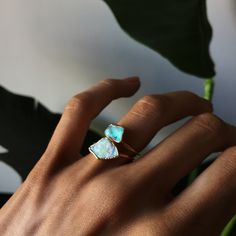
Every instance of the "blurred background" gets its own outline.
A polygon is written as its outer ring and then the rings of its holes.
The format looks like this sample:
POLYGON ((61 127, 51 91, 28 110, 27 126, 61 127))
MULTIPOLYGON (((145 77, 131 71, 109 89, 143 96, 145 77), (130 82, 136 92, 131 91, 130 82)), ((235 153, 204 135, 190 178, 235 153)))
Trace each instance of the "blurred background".
MULTIPOLYGON (((201 95, 203 94, 203 80, 181 72, 155 52, 133 40, 121 29, 107 5, 101 0, 53 0, 49 1, 43 0, 0 0, 0 84, 10 91, 23 95, 34 97, 53 112, 62 112, 65 104, 71 96, 87 88, 98 81, 105 78, 120 78, 135 75, 140 76, 142 83, 140 91, 132 98, 115 101, 93 122, 92 127, 101 131, 108 123, 115 122, 124 114, 137 99, 144 95, 152 93, 160 93, 177 90, 189 90, 201 95)), ((208 11, 209 19, 214 31, 213 40, 211 46, 211 53, 216 65, 216 89, 213 101, 216 114, 236 126, 235 92, 236 84, 235 74, 236 68, 236 0, 208 0, 208 11)), ((0 161, 0 192, 14 192, 21 181, 20 176, 10 167, 0 161)), ((161 131, 152 143, 153 145, 183 122, 178 123, 161 131)), ((0 153, 9 152, 5 147, 0 146, 0 153)))

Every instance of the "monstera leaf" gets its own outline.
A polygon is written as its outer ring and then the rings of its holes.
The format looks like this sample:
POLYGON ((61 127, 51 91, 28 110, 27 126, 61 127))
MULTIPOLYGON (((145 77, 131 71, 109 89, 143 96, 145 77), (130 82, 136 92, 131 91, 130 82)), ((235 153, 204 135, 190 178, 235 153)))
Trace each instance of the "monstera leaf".
POLYGON ((205 0, 136 0, 104 0, 110 7, 122 28, 130 35, 137 40, 153 49, 169 60, 171 62, 178 68, 183 71, 199 77, 206 78, 213 77, 215 73, 214 70, 214 65, 209 53, 209 46, 212 35, 212 30, 207 18, 206 4, 205 0))
MULTIPOLYGON (((0 88, 0 145, 7 149, 9 151, 1 154, 0 155, 0 160, 14 168, 21 176, 23 180, 24 180, 30 171, 42 155, 59 120, 61 115, 59 114, 52 113, 41 104, 32 98, 14 94, 1 87, 0 88)), ((89 131, 85 140, 81 153, 84 155, 88 153, 87 148, 88 146, 96 141, 100 138, 96 133, 89 131)))

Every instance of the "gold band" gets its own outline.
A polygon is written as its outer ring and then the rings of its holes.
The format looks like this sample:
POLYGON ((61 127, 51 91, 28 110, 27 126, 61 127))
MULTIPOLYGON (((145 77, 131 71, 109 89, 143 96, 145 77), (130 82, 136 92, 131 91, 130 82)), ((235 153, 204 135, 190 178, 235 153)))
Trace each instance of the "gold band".
MULTIPOLYGON (((132 147, 128 144, 123 141, 121 143, 126 149, 134 154, 136 155, 134 156, 140 156, 140 154, 132 147)), ((131 158, 130 155, 129 158, 131 158)))

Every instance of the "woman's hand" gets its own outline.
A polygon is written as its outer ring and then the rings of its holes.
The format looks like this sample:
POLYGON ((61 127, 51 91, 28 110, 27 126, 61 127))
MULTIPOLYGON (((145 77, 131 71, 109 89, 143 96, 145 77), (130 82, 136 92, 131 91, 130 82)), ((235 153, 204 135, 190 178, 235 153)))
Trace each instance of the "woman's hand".
POLYGON ((114 99, 132 96, 138 89, 140 85, 138 78, 131 78, 122 80, 104 80, 88 90, 77 95, 70 100, 57 127, 45 153, 24 182, 13 196, 0 211, 0 236, 64 235, 107 235, 111 236, 120 235, 150 235, 173 236, 180 235, 203 236, 218 235, 226 223, 236 212, 236 147, 231 147, 236 144, 236 128, 225 123, 211 113, 213 108, 210 103, 189 92, 177 92, 160 95, 145 96, 134 105, 128 113, 117 123, 127 129, 123 140, 140 152, 160 129, 169 124, 188 116, 194 116, 188 122, 143 156, 138 160, 132 162, 125 158, 103 161, 95 159, 91 153, 84 158, 79 155, 81 146, 91 121, 114 99), (200 175, 188 188, 175 198, 171 194, 171 190, 180 179, 200 164, 211 152, 224 151, 217 160, 200 175))

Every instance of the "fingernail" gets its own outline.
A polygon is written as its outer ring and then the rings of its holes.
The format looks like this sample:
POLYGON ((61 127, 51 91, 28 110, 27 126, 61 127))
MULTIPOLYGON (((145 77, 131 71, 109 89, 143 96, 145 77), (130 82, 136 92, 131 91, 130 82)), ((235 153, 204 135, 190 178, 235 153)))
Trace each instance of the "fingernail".
POLYGON ((139 82, 140 81, 139 77, 135 76, 126 78, 124 79, 128 82, 139 82))

